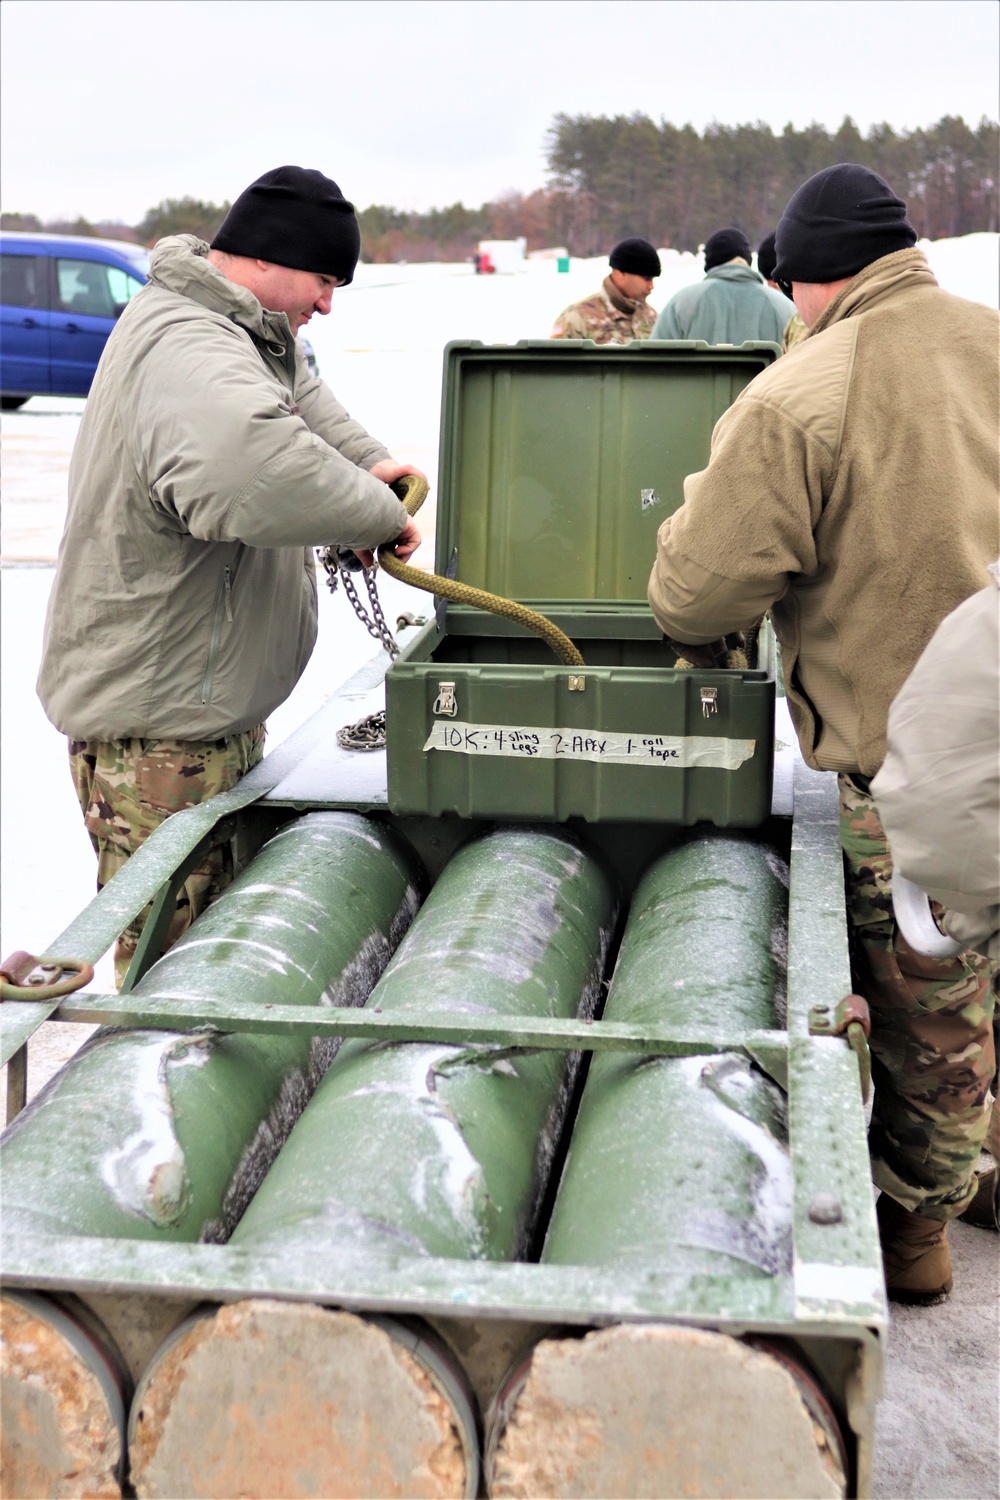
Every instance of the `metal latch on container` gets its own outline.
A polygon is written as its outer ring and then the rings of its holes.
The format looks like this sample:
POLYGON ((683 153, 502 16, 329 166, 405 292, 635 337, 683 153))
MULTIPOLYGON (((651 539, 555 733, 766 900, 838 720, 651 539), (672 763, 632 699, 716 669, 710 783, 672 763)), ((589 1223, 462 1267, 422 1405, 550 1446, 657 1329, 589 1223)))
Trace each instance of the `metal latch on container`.
POLYGON ((455 717, 458 711, 455 693, 455 682, 438 682, 438 695, 434 702, 433 709, 433 714, 455 717))
POLYGON ((718 690, 714 687, 701 687, 700 695, 703 717, 708 718, 717 713, 718 690))
POLYGON ((866 1000, 858 994, 849 994, 831 1011, 828 1005, 816 1005, 811 1008, 809 1014, 809 1030, 811 1035, 845 1035, 849 1045, 858 1057, 863 1099, 867 1103, 871 1086, 871 1059, 868 1043, 871 1027, 870 1011, 866 1000))
POLYGON ((586 678, 582 675, 570 674, 568 677, 568 690, 572 692, 580 692, 585 691, 586 685, 586 678))

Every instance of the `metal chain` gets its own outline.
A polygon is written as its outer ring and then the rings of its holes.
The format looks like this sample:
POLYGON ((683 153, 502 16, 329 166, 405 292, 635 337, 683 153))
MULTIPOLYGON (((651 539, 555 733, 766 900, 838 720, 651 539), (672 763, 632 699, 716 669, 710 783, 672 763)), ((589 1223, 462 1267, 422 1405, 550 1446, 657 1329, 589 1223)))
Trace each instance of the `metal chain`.
POLYGON ((399 644, 387 624, 378 595, 378 584, 374 579, 379 567, 353 568, 344 567, 338 547, 319 547, 319 559, 327 572, 327 581, 331 594, 336 594, 338 583, 343 583, 343 589, 352 608, 370 635, 376 640, 394 661, 399 653, 399 644), (371 615, 358 597, 358 592, 354 585, 354 571, 361 571, 372 611, 371 615))
MULTIPOLYGON (((375 577, 377 568, 362 569, 371 607, 371 615, 366 609, 357 592, 351 570, 342 563, 337 547, 327 546, 318 549, 318 558, 326 573, 330 592, 335 593, 339 584, 343 585, 344 592, 355 613, 370 635, 379 642, 393 660, 399 655, 400 648, 388 628, 378 595, 375 577)), ((380 710, 361 719, 354 724, 342 726, 336 733, 337 744, 347 750, 367 752, 384 749, 386 744, 385 711, 380 710)))
POLYGON ((344 749, 358 751, 372 751, 386 748, 386 719, 384 710, 380 710, 358 721, 354 724, 341 727, 336 733, 337 743, 344 749))
POLYGON ((371 609, 370 614, 358 595, 353 578, 353 571, 344 566, 336 548, 327 546, 318 550, 319 559, 327 574, 328 585, 332 594, 341 582, 346 595, 355 613, 370 635, 379 642, 393 661, 399 654, 400 648, 387 625, 378 595, 376 580, 377 566, 362 570, 371 609))

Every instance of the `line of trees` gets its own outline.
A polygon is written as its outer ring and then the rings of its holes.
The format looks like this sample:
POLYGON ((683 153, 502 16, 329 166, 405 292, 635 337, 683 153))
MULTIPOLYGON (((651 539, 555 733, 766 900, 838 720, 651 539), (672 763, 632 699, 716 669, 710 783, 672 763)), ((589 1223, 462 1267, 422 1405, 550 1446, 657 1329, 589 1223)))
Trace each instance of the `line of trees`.
POLYGON ((998 161, 1000 126, 984 118, 974 130, 959 117, 946 117, 928 129, 897 133, 889 124, 874 125, 864 138, 849 116, 833 134, 814 124, 800 131, 789 125, 778 136, 765 124, 708 127, 703 134, 640 114, 610 118, 559 114, 547 137, 547 155, 559 240, 598 252, 626 232, 692 251, 716 228, 737 223, 755 243, 774 227, 789 196, 812 173, 838 162, 860 162, 880 173, 906 202, 918 236, 933 239, 998 228, 998 161))
MULTIPOLYGON (((376 204, 359 211, 363 259, 372 262, 462 260, 471 257, 480 239, 526 237, 529 250, 564 244, 573 255, 603 254, 619 238, 637 234, 657 244, 695 251, 715 228, 736 223, 755 244, 771 230, 794 189, 817 170, 840 161, 857 161, 876 169, 908 203, 910 218, 919 236, 934 239, 1000 229, 998 195, 1000 124, 983 118, 975 129, 952 115, 925 129, 899 132, 883 122, 862 135, 849 116, 833 134, 815 123, 799 131, 789 125, 778 135, 763 123, 728 126, 714 123, 701 133, 638 113, 628 116, 556 115, 546 138, 548 185, 529 194, 511 193, 472 209, 460 203, 418 214, 376 204)), ((99 235, 149 244, 169 233, 190 232, 210 240, 230 207, 185 197, 153 205, 139 224, 41 221, 32 214, 0 214, 2 228, 99 235)))

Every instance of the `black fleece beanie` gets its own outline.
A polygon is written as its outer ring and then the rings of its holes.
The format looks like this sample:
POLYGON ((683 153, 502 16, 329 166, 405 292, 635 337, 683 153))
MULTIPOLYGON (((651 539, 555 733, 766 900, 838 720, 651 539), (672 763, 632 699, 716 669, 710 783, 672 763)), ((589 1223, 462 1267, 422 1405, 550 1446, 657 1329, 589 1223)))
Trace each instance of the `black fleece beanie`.
POLYGON ((766 280, 773 280, 774 270, 776 264, 775 233, 771 232, 761 242, 757 251, 757 269, 766 280))
POLYGON ((737 257, 743 258, 749 265, 752 261, 752 250, 747 236, 737 226, 718 230, 709 236, 705 244, 704 260, 706 272, 737 257))
POLYGON ((351 282, 360 252, 360 232, 353 204, 345 199, 336 183, 317 170, 284 165, 263 174, 237 197, 212 243, 212 249, 263 260, 284 266, 334 277, 346 284, 351 282))
POLYGON ((609 261, 610 266, 627 274, 633 274, 648 278, 658 278, 661 273, 661 264, 655 248, 643 238, 627 238, 616 245, 610 254, 609 261))
POLYGON ((883 256, 915 245, 917 236, 906 217, 906 206, 878 174, 859 164, 836 164, 813 175, 793 194, 776 229, 777 263, 773 278, 783 282, 826 283, 852 276, 883 256))

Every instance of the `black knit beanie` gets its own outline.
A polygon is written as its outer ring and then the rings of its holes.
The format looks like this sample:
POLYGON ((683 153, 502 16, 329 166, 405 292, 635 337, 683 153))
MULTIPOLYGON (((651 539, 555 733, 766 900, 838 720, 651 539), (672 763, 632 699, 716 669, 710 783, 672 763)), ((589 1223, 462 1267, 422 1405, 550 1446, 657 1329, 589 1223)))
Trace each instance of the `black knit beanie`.
POLYGON ((643 238, 626 238, 614 246, 609 258, 610 266, 627 274, 632 274, 647 278, 658 278, 661 273, 661 264, 655 248, 643 238))
POLYGON ((283 166, 264 173, 237 198, 212 242, 212 248, 231 254, 261 259, 275 264, 334 277, 346 284, 351 282, 360 252, 360 232, 353 204, 344 198, 337 184, 319 171, 295 166, 283 166))
POLYGON ((752 261, 752 250, 747 236, 738 227, 728 227, 717 231, 709 236, 705 244, 705 268, 706 272, 737 257, 743 258, 749 265, 752 261))
POLYGON ((796 190, 785 209, 776 231, 777 263, 773 277, 783 282, 826 283, 850 277, 883 256, 915 245, 917 236, 906 217, 906 206, 878 174, 859 164, 836 164, 817 173, 796 190))
POLYGON ((757 269, 766 280, 772 280, 776 262, 775 233, 771 232, 761 242, 757 251, 757 269))

